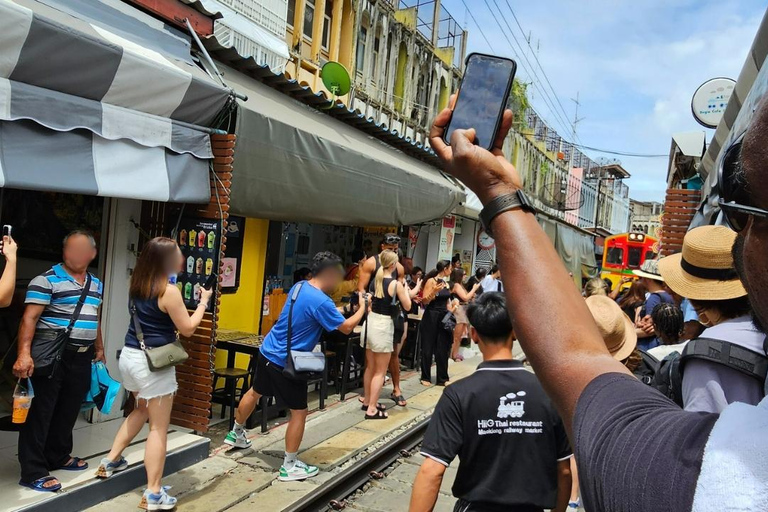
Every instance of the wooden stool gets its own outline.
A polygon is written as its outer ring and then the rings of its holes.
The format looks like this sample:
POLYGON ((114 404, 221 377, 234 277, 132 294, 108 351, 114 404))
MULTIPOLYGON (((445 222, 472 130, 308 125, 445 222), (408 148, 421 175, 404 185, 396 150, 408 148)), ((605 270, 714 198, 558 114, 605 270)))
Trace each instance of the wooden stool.
POLYGON ((214 390, 219 377, 225 379, 225 385, 223 393, 214 391, 212 401, 222 404, 221 418, 224 418, 226 411, 226 407, 230 406, 230 411, 229 430, 233 430, 237 397, 237 384, 240 379, 247 380, 249 374, 248 370, 237 368, 217 368, 213 370, 214 378, 214 390))

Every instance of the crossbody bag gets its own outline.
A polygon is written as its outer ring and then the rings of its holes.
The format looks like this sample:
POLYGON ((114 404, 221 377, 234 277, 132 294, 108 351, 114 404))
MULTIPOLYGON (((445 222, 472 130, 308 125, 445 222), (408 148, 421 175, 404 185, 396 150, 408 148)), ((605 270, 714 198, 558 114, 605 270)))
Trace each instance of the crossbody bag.
POLYGON ((287 333, 287 354, 285 366, 283 370, 283 375, 291 380, 306 381, 320 379, 325 369, 326 361, 325 355, 321 352, 309 351, 292 351, 292 315, 294 306, 304 284, 304 281, 295 287, 291 297, 291 303, 289 307, 287 333))
POLYGON ((396 332, 402 333, 405 328, 405 314, 400 304, 397 299, 397 282, 396 280, 395 292, 392 296, 391 307, 391 315, 393 320, 395 333, 396 332))
POLYGON ((80 315, 91 285, 91 275, 87 274, 86 280, 83 287, 81 294, 68 324, 66 328, 60 331, 56 331, 49 335, 44 331, 36 331, 31 348, 31 356, 34 362, 36 375, 41 376, 47 375, 49 379, 53 377, 62 359, 64 351, 69 343, 70 337, 76 322, 80 315))
POLYGON ((155 372, 184 363, 189 357, 176 332, 176 339, 171 343, 158 347, 147 347, 144 341, 144 335, 142 331, 135 304, 132 299, 130 305, 132 319, 134 324, 135 333, 141 349, 145 355, 150 371, 155 372))

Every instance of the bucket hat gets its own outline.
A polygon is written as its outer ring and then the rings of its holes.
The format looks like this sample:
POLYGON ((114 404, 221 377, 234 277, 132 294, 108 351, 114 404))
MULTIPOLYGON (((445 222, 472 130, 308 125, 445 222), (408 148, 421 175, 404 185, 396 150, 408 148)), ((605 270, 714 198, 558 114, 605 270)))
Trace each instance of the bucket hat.
POLYGON ((676 293, 688 299, 701 300, 726 300, 746 296, 747 292, 740 280, 735 268, 732 253, 732 248, 737 235, 734 231, 724 226, 702 226, 689 231, 684 238, 682 252, 662 259, 659 263, 659 269, 667 285, 676 293))
POLYGON ((644 262, 639 270, 633 270, 633 274, 639 277, 641 277, 664 282, 664 278, 660 274, 658 268, 658 260, 653 260, 649 259, 644 262))
POLYGON ((615 301, 605 296, 596 295, 586 299, 586 303, 609 351, 614 358, 620 361, 627 359, 635 350, 637 343, 637 336, 634 324, 618 305, 615 301))

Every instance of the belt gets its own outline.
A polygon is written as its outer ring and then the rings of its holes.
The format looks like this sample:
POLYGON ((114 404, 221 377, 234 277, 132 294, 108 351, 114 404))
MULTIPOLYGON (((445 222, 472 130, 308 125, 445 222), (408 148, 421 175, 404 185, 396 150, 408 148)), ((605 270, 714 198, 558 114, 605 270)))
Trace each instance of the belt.
POLYGON ((66 350, 81 353, 87 352, 93 345, 79 345, 67 344, 65 348, 66 350))

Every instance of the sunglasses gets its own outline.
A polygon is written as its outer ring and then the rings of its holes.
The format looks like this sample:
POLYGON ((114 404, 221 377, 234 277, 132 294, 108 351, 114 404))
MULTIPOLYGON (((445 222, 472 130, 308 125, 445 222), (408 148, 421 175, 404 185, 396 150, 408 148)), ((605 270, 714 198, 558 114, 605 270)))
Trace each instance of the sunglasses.
POLYGON ((744 231, 752 217, 768 218, 768 211, 751 205, 751 201, 743 175, 741 157, 741 150, 744 134, 737 138, 725 152, 721 161, 718 171, 718 180, 720 191, 719 205, 723 213, 727 225, 736 232, 744 231))
POLYGON ((399 245, 401 238, 398 236, 391 235, 384 237, 383 241, 385 245, 399 245))

